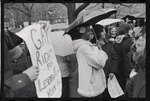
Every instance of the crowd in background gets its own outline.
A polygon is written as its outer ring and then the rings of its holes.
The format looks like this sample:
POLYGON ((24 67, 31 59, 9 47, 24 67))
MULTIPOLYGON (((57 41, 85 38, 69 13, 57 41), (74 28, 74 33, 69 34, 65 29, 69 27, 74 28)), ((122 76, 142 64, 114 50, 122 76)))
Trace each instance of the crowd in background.
MULTIPOLYGON (((146 34, 146 22, 142 19, 137 19, 135 23, 132 21, 124 23, 119 23, 106 26, 98 25, 93 25, 91 30, 91 26, 82 25, 78 27, 77 33, 76 39, 73 39, 73 44, 75 49, 75 53, 67 56, 62 56, 56 55, 57 61, 61 71, 62 83, 62 94, 61 98, 83 98, 87 97, 94 98, 94 97, 99 98, 110 98, 107 87, 107 80, 108 78, 112 79, 115 74, 119 83, 122 89, 126 93, 119 97, 124 98, 133 98, 146 97, 145 70, 145 62, 146 56, 145 58, 146 52, 145 46, 146 34), (96 37, 92 34, 95 33, 96 37)), ((34 82, 33 82, 38 76, 39 71, 37 66, 27 65, 27 63, 25 62, 29 55, 28 52, 23 52, 20 46, 16 47, 8 48, 7 42, 9 41, 4 38, 4 55, 5 59, 4 66, 4 93, 5 97, 20 97, 35 98, 37 97, 34 82), (17 57, 11 59, 11 51, 17 49, 21 50, 17 54, 21 54, 17 57)), ((10 32, 8 30, 4 32, 6 34, 10 32)), ((4 37, 7 37, 7 35, 4 35, 4 37)))

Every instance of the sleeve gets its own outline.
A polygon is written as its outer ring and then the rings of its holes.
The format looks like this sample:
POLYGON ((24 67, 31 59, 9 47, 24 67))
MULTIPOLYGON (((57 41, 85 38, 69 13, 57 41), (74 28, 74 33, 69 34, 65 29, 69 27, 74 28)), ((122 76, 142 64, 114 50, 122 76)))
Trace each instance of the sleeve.
POLYGON ((23 73, 21 74, 15 75, 4 81, 5 85, 7 85, 7 87, 11 87, 9 88, 16 90, 14 89, 18 89, 31 83, 31 81, 27 74, 23 73))
POLYGON ((126 84, 125 91, 125 96, 128 97, 132 97, 133 95, 133 87, 136 75, 135 76, 128 80, 126 84))
POLYGON ((35 87, 34 82, 31 82, 30 78, 26 75, 28 74, 23 73, 21 74, 15 75, 4 81, 4 96, 7 97, 23 97, 36 96, 35 93, 36 95, 35 91, 35 87))
POLYGON ((114 49, 113 45, 111 43, 110 48, 110 50, 109 50, 111 54, 111 64, 110 67, 111 65, 110 72, 111 73, 117 73, 118 62, 118 58, 114 49))
POLYGON ((88 45, 82 45, 79 50, 82 52, 80 53, 84 55, 88 65, 89 65, 98 69, 103 68, 104 67, 106 62, 108 58, 107 54, 102 50, 96 50, 92 49, 92 47, 88 45))

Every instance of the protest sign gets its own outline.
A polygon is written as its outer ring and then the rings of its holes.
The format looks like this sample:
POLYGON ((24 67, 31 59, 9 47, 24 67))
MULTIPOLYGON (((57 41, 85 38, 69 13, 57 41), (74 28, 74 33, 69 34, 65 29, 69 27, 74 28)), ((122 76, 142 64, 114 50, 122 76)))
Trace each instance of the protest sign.
POLYGON ((62 86, 60 69, 59 68, 57 62, 52 45, 51 44, 51 40, 49 35, 51 31, 51 29, 48 24, 44 29, 43 29, 40 24, 34 24, 36 25, 31 25, 24 28, 24 29, 17 33, 17 35, 21 37, 25 42, 29 50, 33 66, 34 65, 39 65, 39 75, 36 81, 35 80, 36 91, 39 98, 58 98, 61 96, 61 92, 62 86))
POLYGON ((119 84, 115 75, 114 75, 112 79, 110 81, 110 78, 108 78, 108 91, 111 97, 112 98, 116 98, 124 94, 124 93, 119 84))

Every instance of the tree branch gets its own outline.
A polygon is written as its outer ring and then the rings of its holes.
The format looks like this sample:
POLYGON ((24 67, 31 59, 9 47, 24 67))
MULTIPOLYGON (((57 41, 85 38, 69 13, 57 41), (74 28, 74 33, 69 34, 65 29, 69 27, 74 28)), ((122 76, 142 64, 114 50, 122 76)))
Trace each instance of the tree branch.
POLYGON ((23 3, 22 2, 23 7, 27 10, 28 13, 30 11, 28 7, 23 3))
POLYGON ((85 3, 83 4, 76 9, 73 15, 74 17, 78 17, 77 16, 83 9, 87 7, 90 3, 85 3))
POLYGON ((13 9, 14 9, 19 11, 23 13, 28 16, 28 15, 29 14, 24 11, 18 8, 12 7, 10 8, 13 9))
POLYGON ((91 9, 97 6, 99 3, 98 3, 93 6, 88 9, 91 9))
POLYGON ((34 5, 34 4, 33 2, 30 8, 30 12, 31 11, 34 5))
POLYGON ((130 5, 126 5, 122 3, 119 5, 127 7, 132 7, 133 3, 130 5))

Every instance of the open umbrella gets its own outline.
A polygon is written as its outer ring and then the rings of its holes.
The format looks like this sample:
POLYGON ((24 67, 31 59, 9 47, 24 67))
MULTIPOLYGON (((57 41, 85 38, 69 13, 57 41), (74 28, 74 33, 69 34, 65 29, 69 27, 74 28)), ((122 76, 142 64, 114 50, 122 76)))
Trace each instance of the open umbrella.
POLYGON ((64 35, 63 37, 64 31, 57 31, 55 32, 51 32, 50 37, 51 37, 51 41, 54 51, 55 54, 61 56, 66 56, 70 54, 73 54, 74 52, 74 51, 71 38, 69 35, 64 35))
POLYGON ((126 15, 126 16, 121 19, 125 19, 124 20, 127 18, 130 20, 135 20, 136 18, 132 15, 126 15))
POLYGON ((98 24, 104 26, 108 25, 119 22, 123 21, 124 23, 124 20, 118 19, 106 19, 102 20, 95 24, 98 24))
POLYGON ((71 24, 70 25, 67 29, 66 28, 65 34, 69 34, 70 36, 72 33, 73 35, 72 30, 76 28, 80 25, 82 24, 89 25, 93 25, 99 21, 101 20, 109 17, 113 14, 117 12, 117 10, 115 9, 103 9, 96 11, 92 11, 88 12, 88 11, 83 14, 84 15, 78 16, 78 18, 71 24))

